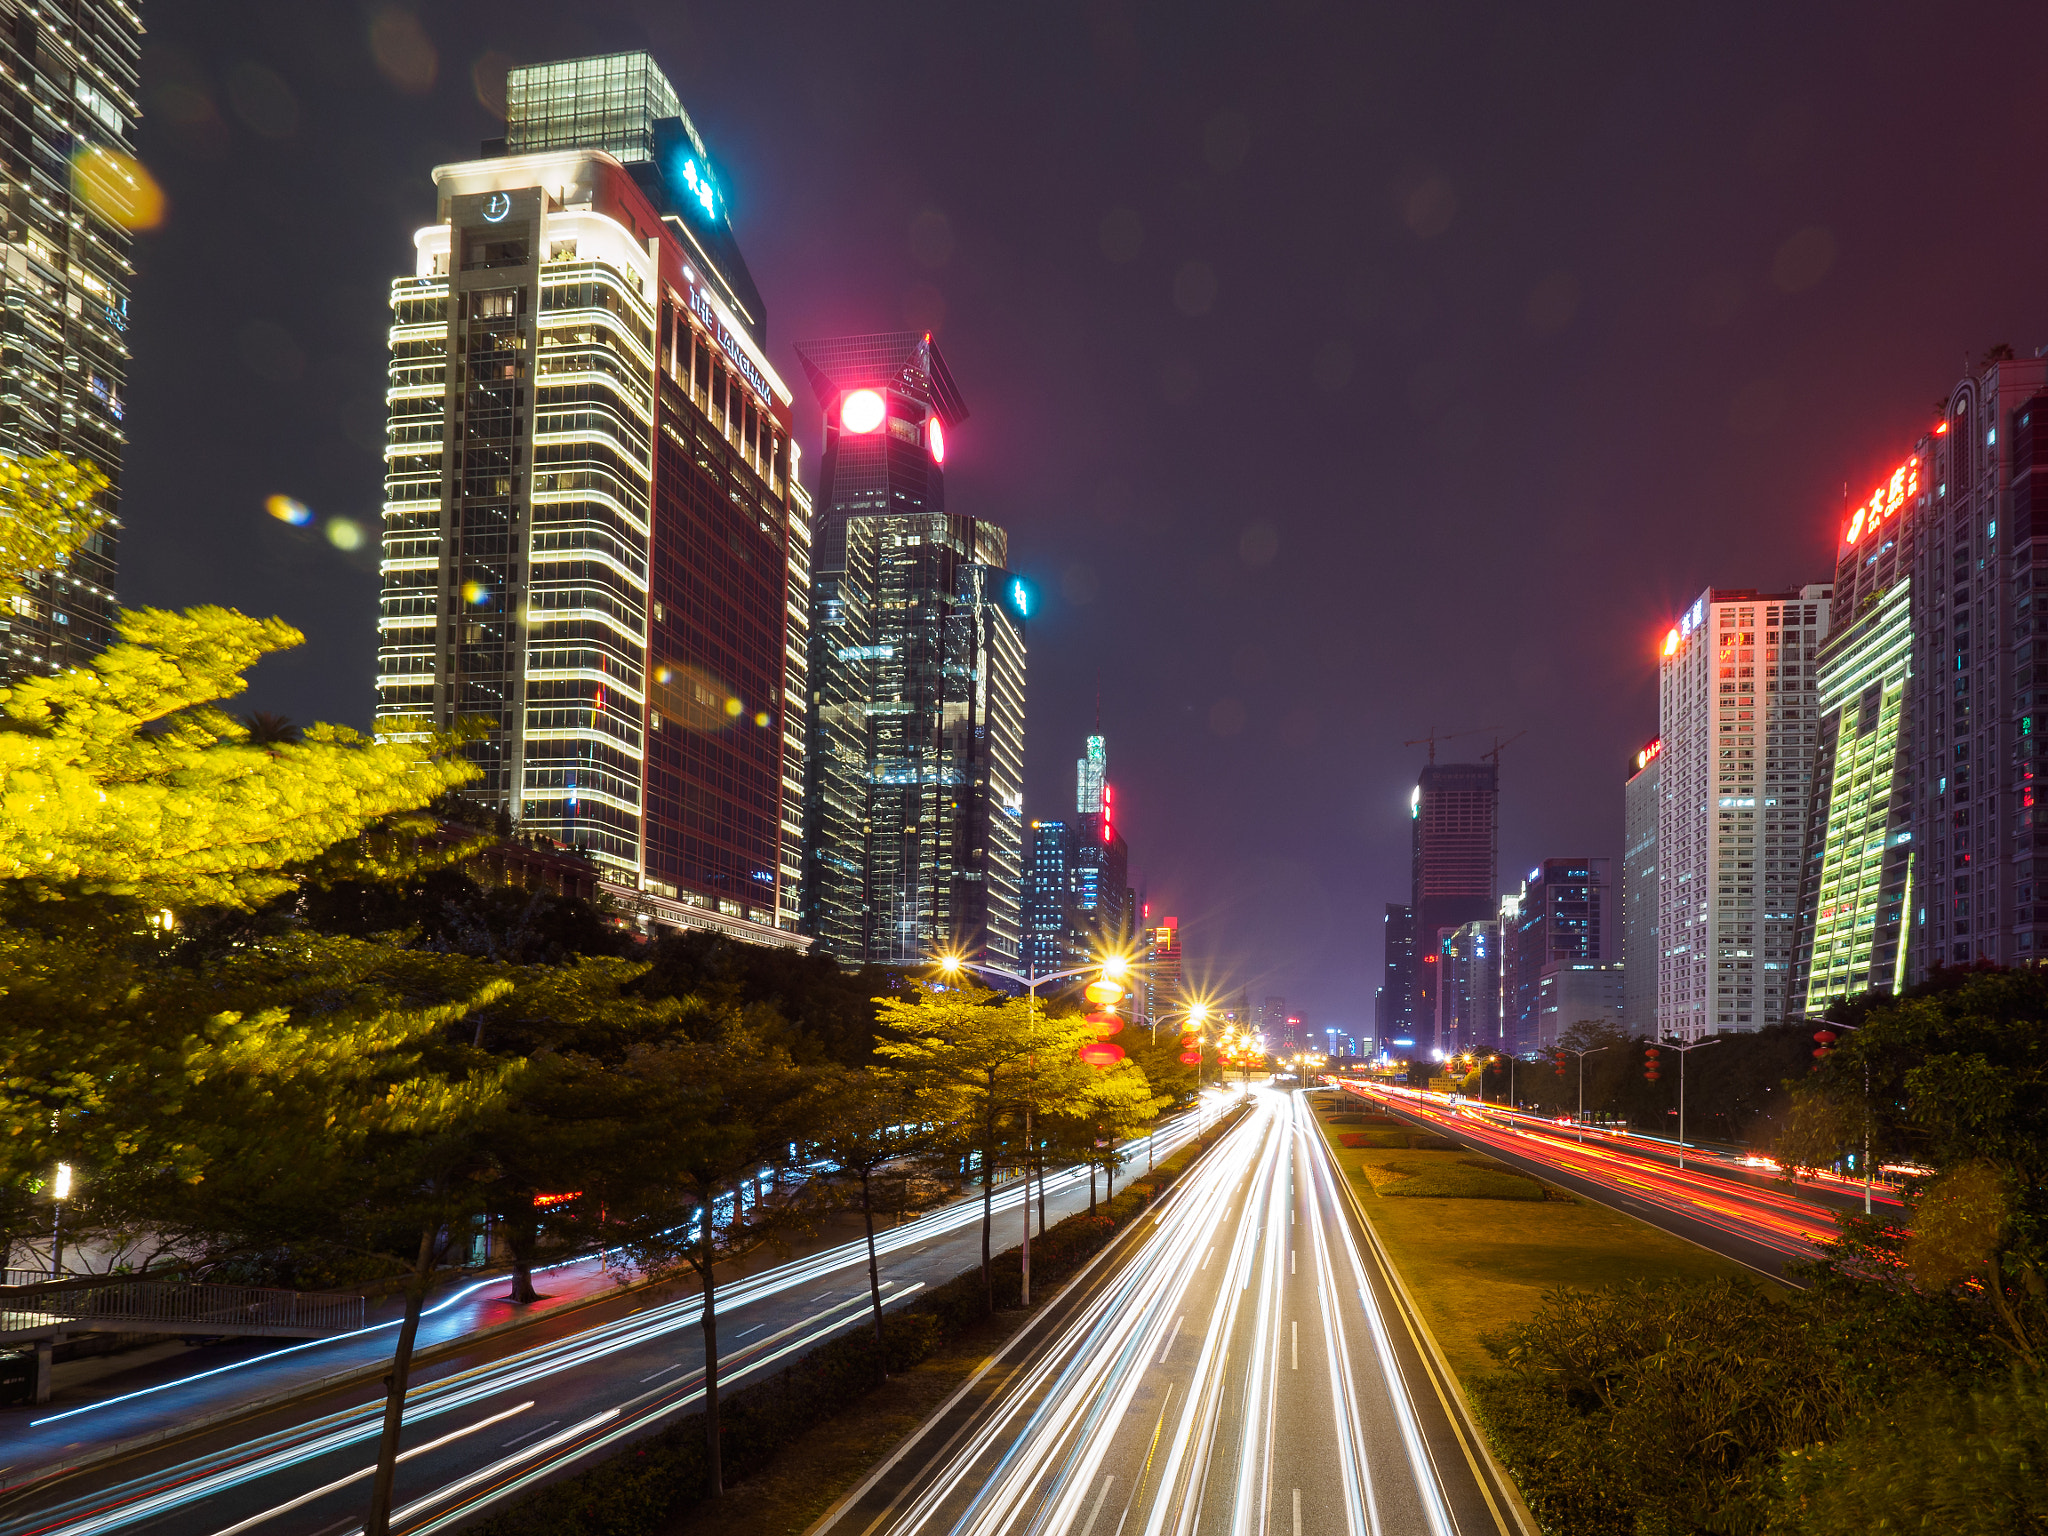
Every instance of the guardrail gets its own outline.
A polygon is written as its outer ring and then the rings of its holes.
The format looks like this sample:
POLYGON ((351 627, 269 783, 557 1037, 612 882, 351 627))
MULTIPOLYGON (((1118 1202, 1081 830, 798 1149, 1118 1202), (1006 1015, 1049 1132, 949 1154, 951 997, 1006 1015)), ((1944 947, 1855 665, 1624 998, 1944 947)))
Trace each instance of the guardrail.
POLYGON ((366 1303, 362 1296, 307 1294, 282 1289, 126 1278, 51 1281, 38 1272, 8 1271, 9 1282, 18 1274, 34 1274, 37 1282, 0 1289, 0 1333, 37 1331, 52 1327, 144 1332, 299 1335, 312 1336, 345 1332, 364 1326, 366 1303))

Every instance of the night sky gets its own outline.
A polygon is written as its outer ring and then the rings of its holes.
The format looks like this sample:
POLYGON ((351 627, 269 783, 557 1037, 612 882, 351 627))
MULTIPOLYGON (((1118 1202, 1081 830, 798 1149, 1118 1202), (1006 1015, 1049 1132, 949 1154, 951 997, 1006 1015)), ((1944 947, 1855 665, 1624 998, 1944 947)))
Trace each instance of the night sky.
MULTIPOLYGON (((245 707, 366 725, 372 702, 387 290, 433 210, 432 166, 476 156, 509 64, 645 47, 668 72, 723 171, 736 233, 767 304, 770 356, 798 396, 799 438, 815 464, 820 426, 791 343, 817 336, 909 327, 935 330, 972 413, 949 441, 949 507, 1009 526, 1013 563, 1048 594, 1031 631, 1027 814, 1066 815, 1097 692, 1136 883, 1185 931, 1191 973, 1305 1010, 1312 1025, 1370 1030, 1383 902, 1408 896, 1407 802, 1427 730, 1526 732, 1503 751, 1501 881, 1548 855, 1619 858, 1624 759, 1655 730, 1654 641, 1698 589, 1827 580, 1840 508, 1901 458, 1969 356, 2048 342, 2048 135, 2042 129, 2048 7, 1361 5, 426 4, 145 0, 142 155, 172 200, 165 225, 139 241, 120 594, 129 605, 220 602, 299 625, 308 644, 259 668, 245 707), (373 533, 354 554, 264 515, 278 492, 373 533)), ((1446 761, 1491 745, 1476 734, 1443 746, 1446 761)))

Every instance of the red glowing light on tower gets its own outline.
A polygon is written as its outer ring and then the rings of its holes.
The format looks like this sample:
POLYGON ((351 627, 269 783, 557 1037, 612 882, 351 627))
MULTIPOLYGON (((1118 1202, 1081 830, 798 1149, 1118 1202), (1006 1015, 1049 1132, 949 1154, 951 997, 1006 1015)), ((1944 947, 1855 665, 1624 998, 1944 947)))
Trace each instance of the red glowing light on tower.
POLYGON ((935 414, 928 423, 928 440, 930 453, 934 462, 942 465, 946 454, 944 433, 941 420, 935 414))

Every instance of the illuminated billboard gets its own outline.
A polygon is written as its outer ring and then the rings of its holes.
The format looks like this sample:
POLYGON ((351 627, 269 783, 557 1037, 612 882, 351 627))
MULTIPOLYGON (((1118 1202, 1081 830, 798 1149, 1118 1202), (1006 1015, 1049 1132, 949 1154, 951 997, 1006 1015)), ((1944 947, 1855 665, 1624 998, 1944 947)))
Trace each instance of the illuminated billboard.
POLYGON ((1887 480, 1879 485, 1865 502, 1854 509, 1843 535, 1843 547, 1853 547, 1891 521, 1918 493, 1919 460, 1916 454, 1897 468, 1887 480))

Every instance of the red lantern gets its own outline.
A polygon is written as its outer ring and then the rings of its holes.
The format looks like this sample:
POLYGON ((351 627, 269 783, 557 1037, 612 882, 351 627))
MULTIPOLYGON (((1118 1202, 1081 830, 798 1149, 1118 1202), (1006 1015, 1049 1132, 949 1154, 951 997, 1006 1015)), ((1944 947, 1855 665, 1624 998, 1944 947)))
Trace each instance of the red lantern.
POLYGON ((1181 1063, 1188 1066, 1199 1066, 1201 1059, 1201 1053, 1197 1050, 1183 1051, 1179 1058, 1181 1063))
POLYGON ((1101 1006, 1113 1006, 1125 996, 1125 988, 1113 981, 1099 980, 1086 987, 1084 994, 1089 1002, 1101 1006))
POLYGON ((1095 1068, 1108 1068, 1124 1058, 1125 1053, 1122 1047, 1109 1042, 1096 1042, 1081 1047, 1077 1053, 1080 1060, 1085 1064, 1095 1068))
POLYGON ((1086 1021, 1096 1029, 1099 1038, 1106 1039, 1121 1031, 1124 1025, 1120 1017, 1112 1013, 1091 1013, 1086 1016, 1086 1021))

